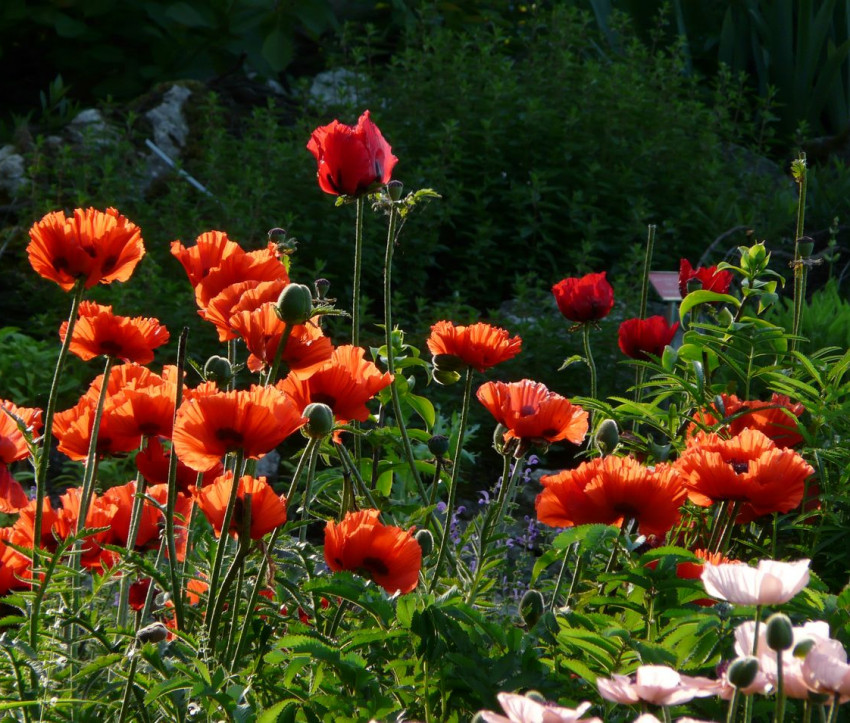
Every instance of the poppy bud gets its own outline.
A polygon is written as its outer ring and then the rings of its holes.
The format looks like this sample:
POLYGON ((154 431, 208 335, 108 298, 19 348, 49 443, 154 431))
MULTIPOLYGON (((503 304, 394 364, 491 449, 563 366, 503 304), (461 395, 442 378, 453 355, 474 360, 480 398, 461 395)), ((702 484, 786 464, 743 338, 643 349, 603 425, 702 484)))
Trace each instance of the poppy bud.
POLYGON ((320 278, 315 280, 314 285, 318 299, 325 299, 328 291, 330 287, 330 281, 324 278, 320 278))
POLYGON ((801 659, 805 658, 815 645, 815 641, 812 639, 804 639, 793 648, 793 656, 801 659))
POLYGON ((619 442, 619 433, 617 423, 611 419, 605 419, 599 425, 594 436, 594 444, 604 457, 613 452, 619 442))
POLYGON ((204 367, 204 379, 207 381, 213 381, 219 386, 225 386, 233 379, 233 371, 232 366, 228 359, 220 356, 214 355, 207 360, 204 367))
POLYGON ((534 690, 529 690, 525 695, 526 698, 530 699, 539 703, 544 704, 549 703, 546 697, 538 691, 534 690))
POLYGON ((526 625, 531 629, 538 622, 544 611, 545 607, 545 602, 542 595, 538 590, 530 589, 526 591, 521 600, 519 608, 520 614, 526 625))
POLYGON ((328 405, 321 403, 311 403, 305 407, 302 414, 308 421, 302 430, 310 437, 314 439, 320 439, 330 434, 333 429, 334 423, 334 414, 332 410, 328 405))
POLYGON ((391 180, 387 185, 387 192, 391 200, 395 202, 399 201, 401 197, 403 190, 403 185, 401 181, 395 180, 391 180))
POLYGON ((504 435, 510 430, 505 425, 498 423, 495 428, 493 434, 493 446, 497 453, 501 455, 505 455, 507 446, 504 439, 504 435))
POLYGON ((285 229, 278 227, 274 227, 268 231, 268 239, 273 242, 276 243, 287 239, 287 233, 285 229))
POLYGON ((303 324, 311 317, 313 309, 312 293, 308 287, 302 284, 289 283, 282 291, 277 301, 277 312, 280 319, 289 325, 303 324))
POLYGON ((793 645, 793 629, 791 621, 789 617, 782 613, 776 613, 769 617, 766 624, 766 638, 768 647, 775 651, 786 650, 790 649, 793 645))
POLYGON ((447 371, 435 368, 433 372, 433 377, 434 381, 441 385, 448 386, 455 383, 460 380, 460 374, 455 371, 447 371))
POLYGON ((166 626, 159 622, 155 622, 141 629, 137 633, 137 640, 141 643, 145 643, 149 642, 156 643, 163 641, 168 637, 168 630, 166 626))
POLYGON ((414 536, 419 545, 422 550, 422 556, 426 557, 433 551, 434 541, 433 536, 429 530, 423 528, 417 531, 414 536))
POLYGON ((733 686, 739 689, 747 688, 753 683, 759 670, 759 664, 758 659, 752 656, 741 657, 731 663, 727 671, 727 679, 733 686))
POLYGON ((458 372, 464 369, 466 365, 460 357, 450 354, 438 354, 433 357, 433 362, 435 370, 454 372, 458 372))
POLYGON ((427 443, 430 453, 439 458, 445 456, 449 449, 449 438, 444 435, 434 435, 429 439, 427 443))

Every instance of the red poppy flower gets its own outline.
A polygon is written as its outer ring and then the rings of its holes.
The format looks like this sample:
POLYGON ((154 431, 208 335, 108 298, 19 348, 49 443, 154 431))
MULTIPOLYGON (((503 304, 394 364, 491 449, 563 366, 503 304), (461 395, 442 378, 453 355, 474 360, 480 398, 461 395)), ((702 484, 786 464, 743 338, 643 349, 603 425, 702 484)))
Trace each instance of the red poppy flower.
MULTIPOLYGON (((250 354, 246 364, 252 372, 258 372, 268 367, 273 361, 286 327, 285 323, 275 314, 275 304, 270 301, 251 311, 242 311, 231 316, 230 325, 245 342, 250 354)), ((333 345, 316 323, 308 322, 307 324, 294 326, 280 358, 289 368, 300 376, 307 375, 330 360, 333 350, 333 345)))
MULTIPOLYGON (((237 538, 243 526, 248 496, 250 496, 250 538, 256 541, 286 522, 287 516, 287 502, 285 496, 276 494, 264 477, 256 478, 247 475, 241 477, 238 482, 236 507, 230 523, 229 532, 237 538)), ((229 471, 207 486, 193 491, 199 507, 213 528, 217 536, 221 535, 225 511, 232 491, 233 481, 233 473, 229 471)))
POLYGON ((5 543, 11 540, 14 544, 18 544, 13 538, 13 527, 0 528, 0 599, 11 591, 28 587, 28 583, 24 582, 21 578, 31 578, 30 566, 31 558, 22 554, 5 543))
POLYGON ((243 311, 253 311, 268 302, 276 303, 282 291, 288 282, 282 278, 269 281, 262 281, 250 280, 234 284, 225 288, 211 300, 201 315, 216 326, 219 336, 219 341, 225 341, 239 337, 231 323, 233 316, 243 311))
POLYGON ((152 579, 148 577, 134 581, 129 587, 128 602, 130 608, 137 612, 143 610, 147 597, 147 595, 152 583, 152 579))
POLYGON ((393 377, 388 373, 381 373, 374 363, 364 360, 364 348, 345 345, 333 350, 330 361, 306 377, 291 373, 276 385, 294 400, 298 408, 302 410, 310 403, 324 403, 332 409, 336 420, 343 423, 351 420, 366 421, 370 414, 366 403, 385 387, 392 383, 393 377))
POLYGON ((464 364, 472 367, 481 372, 495 365, 512 358, 520 352, 522 341, 519 335, 511 338, 508 331, 483 323, 478 323, 468 326, 456 326, 450 321, 439 321, 431 327, 431 334, 427 341, 428 348, 435 357, 446 355, 458 358, 464 364))
MULTIPOLYGON (((169 340, 169 331, 155 319, 138 317, 134 318, 113 315, 111 306, 102 306, 93 302, 83 301, 80 306, 79 317, 73 331, 70 351, 86 361, 100 355, 111 356, 129 362, 144 364, 150 363, 154 357, 153 350, 169 340)), ((67 320, 60 327, 60 339, 64 342, 68 326, 67 320)))
MULTIPOLYGON (((98 569, 114 564, 115 557, 113 553, 103 548, 103 544, 111 544, 114 540, 111 524, 118 507, 112 502, 94 494, 90 501, 84 524, 80 528, 100 530, 84 537, 81 546, 81 564, 90 569, 98 569)), ((77 532, 78 522, 82 497, 82 487, 71 487, 60 498, 62 507, 57 511, 56 517, 50 529, 58 539, 64 540, 77 532)))
POLYGON ((545 385, 528 380, 513 383, 487 382, 478 389, 477 397, 498 422, 509 429, 504 436, 505 443, 515 438, 537 443, 567 440, 577 445, 582 442, 588 430, 588 414, 579 406, 571 404, 569 400, 548 390, 545 385))
POLYGON ((245 253, 239 244, 229 239, 226 233, 214 230, 203 233, 197 237, 195 245, 188 248, 178 241, 172 242, 170 246, 171 253, 181 264, 186 272, 190 282, 194 288, 204 279, 211 269, 220 265, 224 259, 230 256, 245 253))
POLYGON ((29 503, 29 500, 21 485, 12 475, 5 464, 0 461, 0 513, 14 514, 29 503))
POLYGON ((680 509, 688 496, 681 475, 670 466, 658 465, 652 470, 629 457, 608 456, 583 463, 576 469, 542 477, 543 492, 537 497, 535 505, 540 522, 555 527, 563 527, 597 523, 622 526, 624 520, 635 519, 642 534, 662 536, 681 519, 680 509))
POLYGON ((815 471, 799 454, 789 449, 781 449, 760 431, 746 429, 728 441, 715 434, 701 433, 689 440, 687 447, 674 465, 686 476, 689 499, 697 505, 708 506, 717 501, 727 500, 743 502, 741 514, 757 516, 774 512, 787 512, 800 505, 805 489, 805 481, 815 471))
POLYGON ((650 355, 661 358, 666 345, 670 344, 679 326, 678 321, 671 326, 663 316, 657 315, 645 319, 635 318, 624 321, 619 328, 619 347, 626 356, 638 360, 648 360, 650 355))
POLYGON ((253 280, 258 282, 280 280, 289 283, 289 277, 286 268, 276 256, 274 243, 269 243, 266 248, 254 251, 233 254, 224 258, 218 266, 211 268, 207 274, 195 287, 195 298, 202 317, 206 318, 205 309, 213 299, 228 287, 237 283, 253 280))
MULTIPOLYGON (((144 449, 140 450, 135 457, 135 464, 138 471, 144 478, 149 486, 167 484, 170 454, 164 449, 161 438, 155 437, 149 439, 144 449)), ((196 486, 199 473, 190 468, 178 459, 176 481, 178 490, 187 493, 196 486)), ((203 473, 200 482, 202 486, 210 483, 224 472, 223 465, 220 463, 209 470, 203 473)))
POLYGON ((147 437, 163 436, 169 439, 172 429, 176 396, 176 385, 164 382, 160 385, 125 389, 120 400, 115 400, 105 412, 110 416, 110 426, 118 434, 130 436, 137 435, 147 437))
POLYGON ((588 274, 579 278, 571 277, 563 279, 551 288, 561 314, 573 322, 581 323, 600 320, 609 314, 614 304, 614 294, 613 289, 606 279, 606 272, 588 274))
POLYGON ((687 259, 680 259, 679 288, 682 298, 688 295, 688 285, 690 281, 696 279, 701 285, 701 289, 723 294, 727 292, 733 279, 732 273, 727 270, 718 271, 716 266, 693 268, 687 259))
POLYGON ((26 442, 17 422, 13 417, 19 418, 34 436, 42 425, 42 410, 37 408, 27 408, 19 407, 11 402, 0 399, 0 463, 9 464, 26 458, 29 454, 26 442))
MULTIPOLYGON (((53 432, 59 443, 58 449, 74 461, 86 461, 93 428, 96 409, 96 398, 88 391, 73 408, 55 414, 53 432)), ((97 453, 100 457, 130 452, 138 448, 141 442, 141 435, 134 433, 122 433, 112 427, 110 421, 111 415, 103 414, 98 432, 97 453)))
POLYGON ((348 512, 340 523, 329 521, 325 529, 325 539, 324 554, 327 565, 333 571, 347 570, 368 577, 391 594, 396 592, 409 593, 417 586, 421 564, 422 551, 420 546, 413 536, 413 529, 405 531, 397 527, 383 525, 379 520, 379 510, 366 509, 355 512, 348 512))
POLYGON ((108 284, 114 281, 127 281, 145 252, 140 229, 111 207, 104 212, 89 208, 75 210, 73 218, 66 218, 63 211, 49 213, 30 228, 30 240, 27 250, 32 267, 42 277, 55 282, 66 291, 71 289, 78 278, 85 278, 85 288, 90 288, 99 283, 108 284))
POLYGON ((741 400, 734 395, 722 395, 727 419, 732 417, 728 423, 729 432, 735 436, 747 428, 758 430, 774 441, 778 448, 791 448, 804 440, 798 429, 797 419, 805 412, 805 407, 800 403, 795 403, 787 396, 774 393, 769 401, 741 400))
POLYGON ((320 188, 328 194, 355 196, 370 192, 376 186, 390 182, 393 169, 398 160, 392 153, 392 149, 370 117, 368 109, 361 115, 356 126, 343 125, 336 120, 313 131, 306 148, 314 155, 318 165, 317 175, 320 188))
POLYGON ((173 446, 179 457, 187 466, 198 471, 207 471, 218 465, 225 454, 241 449, 245 457, 257 459, 268 452, 305 423, 293 401, 274 387, 253 386, 250 390, 220 392, 184 401, 178 410, 172 437, 173 446))

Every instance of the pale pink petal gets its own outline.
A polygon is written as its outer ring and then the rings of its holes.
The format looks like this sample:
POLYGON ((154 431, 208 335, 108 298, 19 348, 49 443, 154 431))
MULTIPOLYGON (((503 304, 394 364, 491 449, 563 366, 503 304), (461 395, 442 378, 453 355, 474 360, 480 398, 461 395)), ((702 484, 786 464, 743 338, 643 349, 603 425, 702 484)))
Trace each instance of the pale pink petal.
POLYGON ((847 663, 847 655, 842 645, 836 640, 827 640, 819 643, 809 652, 802 664, 802 674, 807 685, 813 690, 818 692, 839 693, 841 697, 850 696, 850 667, 847 663))
POLYGON ((810 561, 805 560, 789 563, 766 560, 760 561, 757 569, 746 565, 734 564, 713 565, 707 562, 704 566, 701 578, 707 592, 714 597, 736 604, 749 605, 773 605, 785 603, 796 595, 808 583, 809 577, 808 565, 810 561))
POLYGON ((662 723, 662 721, 655 716, 650 713, 644 713, 634 720, 633 723, 662 723))
POLYGON ((758 571, 764 575, 760 591, 761 604, 770 605, 781 604, 790 600, 808 584, 810 576, 809 569, 810 560, 805 559, 790 563, 787 563, 765 560, 759 562, 758 571))
POLYGON ((575 709, 565 708, 549 703, 543 703, 523 695, 502 692, 497 695, 499 702, 508 718, 486 711, 481 711, 486 723, 591 723, 599 719, 580 719, 581 715, 592 705, 588 702, 583 702, 575 709))
POLYGON ((614 674, 610 679, 597 678, 596 682, 598 691, 603 698, 610 701, 618 703, 629 704, 637 703, 640 699, 636 691, 629 678, 626 676, 614 674))

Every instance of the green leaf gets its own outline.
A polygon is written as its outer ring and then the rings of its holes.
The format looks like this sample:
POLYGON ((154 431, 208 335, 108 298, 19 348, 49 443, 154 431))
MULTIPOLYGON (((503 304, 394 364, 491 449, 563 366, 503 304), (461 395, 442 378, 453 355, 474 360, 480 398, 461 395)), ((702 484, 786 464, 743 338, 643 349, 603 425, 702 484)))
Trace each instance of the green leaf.
POLYGON ((424 421, 428 430, 432 429, 436 421, 436 414, 434 406, 427 398, 412 394, 408 394, 403 397, 403 401, 410 405, 424 421))
POLYGON ((291 35, 286 34, 279 28, 275 28, 266 37, 262 45, 261 53, 263 58, 275 72, 281 72, 286 69, 293 57, 293 47, 291 35))
POLYGON ((685 315, 699 304, 715 302, 728 303, 738 308, 741 302, 736 297, 725 294, 721 294, 703 289, 691 292, 683 300, 680 306, 679 312, 680 320, 684 320, 685 315))
MULTIPOLYGON (((212 28, 216 26, 211 20, 200 13, 196 7, 186 2, 177 2, 169 7, 166 11, 166 16, 172 20, 188 28, 212 28)), ((198 6, 203 7, 203 5, 198 6)))

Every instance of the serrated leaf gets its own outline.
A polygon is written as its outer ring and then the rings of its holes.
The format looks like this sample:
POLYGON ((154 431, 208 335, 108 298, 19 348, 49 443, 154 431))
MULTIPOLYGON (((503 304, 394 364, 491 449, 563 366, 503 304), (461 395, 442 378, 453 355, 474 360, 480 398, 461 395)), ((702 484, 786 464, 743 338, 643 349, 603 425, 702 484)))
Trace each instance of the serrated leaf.
POLYGON ((561 371, 568 368, 574 364, 580 362, 585 362, 585 357, 576 354, 571 356, 564 360, 564 361, 558 369, 557 371, 561 371))

